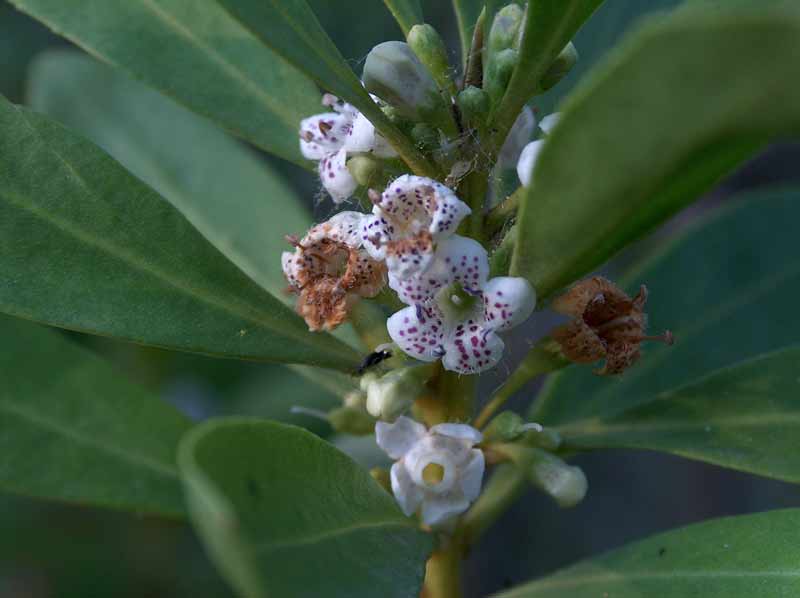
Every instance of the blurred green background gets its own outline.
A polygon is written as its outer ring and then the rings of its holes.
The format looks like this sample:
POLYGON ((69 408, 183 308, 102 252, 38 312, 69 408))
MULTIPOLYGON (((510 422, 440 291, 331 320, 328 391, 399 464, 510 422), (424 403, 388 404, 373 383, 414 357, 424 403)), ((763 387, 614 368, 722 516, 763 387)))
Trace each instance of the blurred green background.
MULTIPOLYGON (((588 499, 575 510, 561 511, 545 498, 531 492, 515 505, 472 553, 466 571, 468 596, 483 596, 564 565, 576 559, 653 533, 713 516, 800 505, 800 491, 796 487, 661 455, 628 452, 587 455, 578 459, 591 481, 588 499)), ((216 574, 188 526, 148 518, 0 495, 0 597, 208 597, 232 595, 216 574)), ((292 405, 326 408, 337 401, 284 367, 208 359, 73 335, 116 365, 122 374, 153 390, 195 419, 230 413, 258 415, 302 425, 325 437, 331 433, 326 423, 288 412, 292 405)), ((380 0, 360 0, 344 3, 312 0, 314 10, 357 73, 371 46, 387 39, 400 39, 401 33, 380 0)), ((560 85, 534 104, 546 115, 592 65, 615 43, 641 14, 668 8, 677 0, 610 0, 574 40, 582 58, 576 70, 560 85)), ((0 92, 16 102, 25 103, 27 73, 32 61, 45 50, 70 45, 0 0, 0 92)), ((641 255, 700 213, 714 209, 735 191, 768 183, 798 180, 799 146, 786 144, 771 148, 720 185, 710 196, 673 220, 651 240, 637 245, 620 258, 619 264, 641 255)), ((262 157, 280 169, 318 219, 330 213, 330 203, 319 204, 318 182, 301 169, 262 157)), ((457 31, 446 0, 423 0, 426 17, 449 42, 456 65, 457 31)), ((486 391, 500 384, 508 371, 502 367, 481 377, 486 391)), ((516 338, 533 337, 548 329, 549 323, 541 318, 516 338)), ((521 392, 515 403, 520 409, 535 395, 536 383, 521 392)), ((363 444, 345 438, 345 444, 363 449, 363 444)))

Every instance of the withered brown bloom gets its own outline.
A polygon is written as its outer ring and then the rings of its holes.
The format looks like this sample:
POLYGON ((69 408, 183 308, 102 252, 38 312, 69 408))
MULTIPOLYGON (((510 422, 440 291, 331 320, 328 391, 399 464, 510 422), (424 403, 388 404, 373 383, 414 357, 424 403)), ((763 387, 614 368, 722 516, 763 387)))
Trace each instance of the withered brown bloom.
POLYGON ((295 248, 295 252, 284 252, 282 257, 283 271, 289 283, 289 290, 297 295, 296 310, 304 319, 312 331, 331 330, 346 321, 352 308, 360 297, 375 297, 386 283, 386 269, 383 264, 370 258, 360 243, 360 225, 363 215, 356 212, 341 212, 327 221, 312 227, 302 239, 286 237, 295 248))
POLYGON ((565 356, 575 363, 592 363, 605 358, 605 365, 594 373, 601 375, 613 375, 622 373, 639 359, 641 342, 645 340, 659 340, 671 345, 674 339, 669 331, 659 336, 646 336, 647 317, 643 310, 647 299, 647 289, 643 284, 637 295, 631 298, 612 282, 602 277, 593 277, 577 283, 563 295, 555 299, 552 306, 555 311, 571 317, 571 321, 555 330, 551 335, 560 345, 565 356))

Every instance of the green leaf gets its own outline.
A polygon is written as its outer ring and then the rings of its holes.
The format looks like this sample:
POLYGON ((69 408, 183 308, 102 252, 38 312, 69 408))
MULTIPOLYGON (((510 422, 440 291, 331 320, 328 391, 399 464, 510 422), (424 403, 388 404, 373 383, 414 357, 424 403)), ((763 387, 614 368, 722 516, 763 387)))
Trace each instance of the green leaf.
POLYGON ((536 92, 541 80, 558 55, 571 40, 583 24, 604 0, 539 0, 534 2, 529 2, 524 25, 524 32, 519 51, 519 60, 502 100, 492 112, 490 126, 497 131, 496 136, 497 147, 500 147, 524 106, 536 92))
POLYGON ((211 421, 192 430, 180 444, 179 461, 192 518, 214 561, 239 594, 246 596, 338 597, 373 596, 377 587, 386 598, 411 598, 419 594, 426 557, 431 549, 431 537, 419 531, 413 521, 404 517, 391 496, 349 458, 324 441, 297 427, 252 419, 230 418, 211 421))
POLYGON ((800 455, 796 449, 797 439, 800 435, 800 382, 796 369, 800 361, 800 349, 792 348, 719 370, 704 379, 673 391, 664 392, 634 407, 594 419, 580 421, 557 429, 564 439, 564 449, 630 448, 662 451, 735 469, 796 483, 800 482, 800 455))
POLYGON ((796 530, 800 522, 800 509, 788 509, 712 520, 654 536, 598 557, 587 560, 542 579, 499 594, 495 598, 598 598, 604 596, 616 598, 685 598, 692 596, 707 598, 729 598, 794 596, 800 583, 800 552, 796 539, 796 530))
POLYGON ((392 145, 406 162, 417 174, 436 177, 438 172, 407 137, 394 126, 366 91, 335 45, 325 32, 305 0, 219 0, 219 4, 225 8, 240 22, 257 36, 263 43, 313 79, 324 89, 346 100, 360 110, 392 145))
POLYGON ((68 328, 169 348, 229 357, 308 364, 348 370, 359 364, 356 352, 326 334, 311 334, 298 316, 249 279, 212 247, 174 208, 94 146, 43 117, 0 99, 0 261, 4 275, 0 282, 0 311, 68 328))
POLYGON ((519 216, 519 240, 512 264, 512 272, 528 277, 543 298, 593 269, 706 191, 721 177, 772 138, 800 131, 800 89, 794 68, 800 59, 800 20, 793 12, 721 14, 699 10, 682 10, 671 16, 649 20, 603 67, 565 103, 562 121, 550 136, 538 162, 533 184, 522 201, 519 216))
POLYGON ((125 380, 102 360, 50 330, 18 319, 0 316, 0 334, 5 346, 0 353, 0 475, 0 489, 39 498, 60 500, 181 518, 184 512, 181 488, 175 463, 175 455, 179 439, 189 427, 188 421, 171 407, 125 380))
POLYGON ((86 50, 127 71, 193 110, 216 121, 223 127, 264 149, 286 159, 305 166, 309 164, 300 154, 296 131, 301 119, 320 110, 319 93, 311 81, 264 46, 213 1, 189 2, 182 0, 127 0, 123 3, 104 0, 11 0, 13 4, 86 50))
POLYGON ((42 54, 32 66, 28 93, 31 106, 86 136, 169 201, 219 250, 251 278, 275 296, 291 304, 295 298, 284 292, 286 285, 279 258, 281 252, 289 248, 284 239, 285 234, 302 234, 311 224, 310 215, 283 179, 245 148, 203 119, 197 117, 168 99, 117 71, 75 52, 54 51, 42 54))
POLYGON ((618 413, 720 368, 800 341, 800 320, 792 315, 796 312, 795 298, 800 292, 800 264, 794 235, 795 223, 800 216, 800 190, 751 193, 748 199, 701 222, 673 242, 661 253, 626 275, 621 284, 630 292, 645 283, 649 288, 648 315, 652 331, 671 329, 675 337, 675 346, 667 347, 653 343, 644 345, 641 361, 618 378, 593 376, 590 366, 574 366, 552 377, 534 408, 537 421, 550 426, 563 426, 618 413))
POLYGON ((407 35, 412 26, 425 22, 419 0, 384 0, 384 3, 390 11, 399 25, 404 35, 407 35))

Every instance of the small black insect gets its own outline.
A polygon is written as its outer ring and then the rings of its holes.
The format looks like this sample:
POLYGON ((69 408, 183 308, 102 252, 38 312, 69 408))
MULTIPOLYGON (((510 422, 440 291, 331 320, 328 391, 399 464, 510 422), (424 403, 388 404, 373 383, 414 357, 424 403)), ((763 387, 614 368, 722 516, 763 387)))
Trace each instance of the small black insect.
POLYGON ((364 358, 356 371, 357 375, 361 376, 365 373, 367 369, 371 368, 392 356, 392 351, 382 349, 371 353, 364 358))
POLYGON ((662 547, 661 549, 660 547, 659 553, 658 551, 659 557, 663 557, 666 553, 666 548, 662 547))

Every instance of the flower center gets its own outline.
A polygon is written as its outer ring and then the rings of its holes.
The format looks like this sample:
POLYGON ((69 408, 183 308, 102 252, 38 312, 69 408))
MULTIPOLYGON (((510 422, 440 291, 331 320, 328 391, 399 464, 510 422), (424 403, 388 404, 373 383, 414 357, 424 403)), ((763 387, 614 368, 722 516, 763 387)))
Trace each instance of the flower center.
POLYGON ((438 290, 435 299, 438 306, 441 310, 447 322, 459 322, 475 317, 482 306, 480 291, 473 291, 467 290, 458 282, 438 290))
POLYGON ((439 484, 443 481, 445 474, 445 469, 440 463, 430 462, 424 468, 422 472, 422 478, 427 485, 431 486, 435 486, 439 484))

